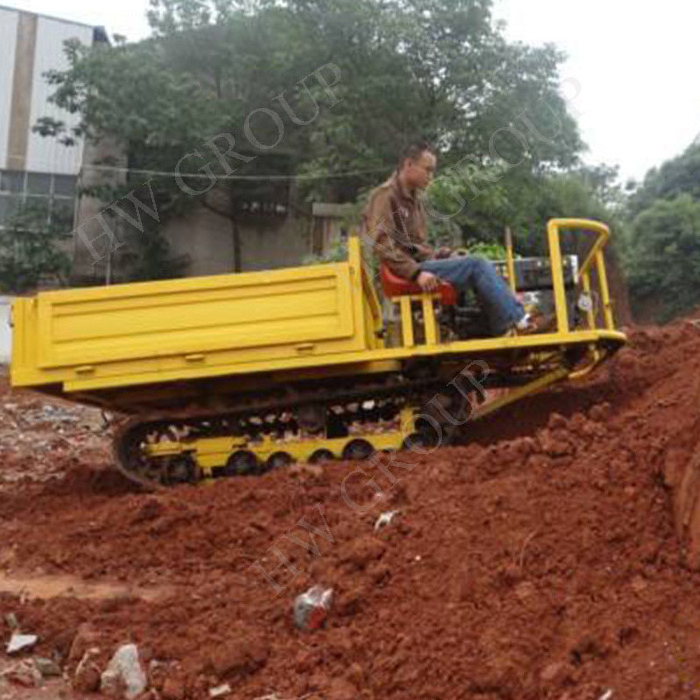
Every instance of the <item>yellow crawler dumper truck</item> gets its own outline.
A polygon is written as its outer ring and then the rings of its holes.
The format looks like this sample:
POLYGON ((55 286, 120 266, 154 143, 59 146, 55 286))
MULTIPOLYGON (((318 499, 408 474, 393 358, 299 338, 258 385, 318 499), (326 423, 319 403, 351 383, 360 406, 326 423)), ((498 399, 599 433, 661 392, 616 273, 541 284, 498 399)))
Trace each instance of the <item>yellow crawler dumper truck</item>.
POLYGON ((511 251, 501 270, 514 290, 549 301, 553 319, 551 330, 534 335, 492 338, 474 335, 469 314, 447 289, 431 295, 384 278, 385 318, 357 238, 349 238, 347 262, 268 271, 46 292, 16 301, 13 308, 12 384, 126 415, 115 436, 116 465, 131 479, 145 485, 169 485, 240 474, 255 474, 296 461, 365 458, 375 451, 443 441, 452 428, 557 382, 586 375, 623 345, 626 337, 615 329, 602 252, 610 234, 604 225, 588 220, 560 219, 548 223, 549 258, 514 260, 511 251), (586 233, 592 242, 583 261, 561 254, 560 233, 567 228, 586 233), (484 395, 497 388, 498 399, 484 402, 484 395))

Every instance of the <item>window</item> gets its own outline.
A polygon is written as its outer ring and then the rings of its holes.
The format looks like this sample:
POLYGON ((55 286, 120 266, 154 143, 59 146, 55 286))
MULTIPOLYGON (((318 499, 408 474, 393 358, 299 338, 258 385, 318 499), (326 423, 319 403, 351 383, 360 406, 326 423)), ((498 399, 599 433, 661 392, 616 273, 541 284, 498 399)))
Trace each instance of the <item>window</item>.
POLYGON ((25 173, 21 172, 6 171, 4 172, 0 172, 0 190, 13 193, 23 192, 24 188, 25 173))
POLYGON ((0 170, 0 227, 4 226, 23 206, 46 215, 47 221, 55 222, 69 230, 73 227, 76 190, 76 178, 72 176, 51 174, 0 170))
POLYGON ((19 208, 21 202, 21 198, 16 196, 6 196, 0 195, 0 227, 6 221, 16 214, 19 208))
POLYGON ((76 178, 72 176, 60 175, 54 175, 54 192, 56 196, 74 197, 76 193, 76 178))
POLYGON ((31 173, 27 173, 27 186, 26 188, 28 193, 34 195, 49 195, 51 192, 51 175, 47 174, 31 173))

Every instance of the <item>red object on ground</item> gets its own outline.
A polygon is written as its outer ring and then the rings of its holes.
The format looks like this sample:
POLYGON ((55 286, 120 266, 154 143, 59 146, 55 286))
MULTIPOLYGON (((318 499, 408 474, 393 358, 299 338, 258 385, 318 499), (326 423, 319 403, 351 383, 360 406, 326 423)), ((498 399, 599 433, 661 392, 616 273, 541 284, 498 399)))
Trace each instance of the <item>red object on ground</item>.
MULTIPOLYGON (((385 264, 380 264, 380 275, 383 293, 388 298, 407 295, 415 295, 425 293, 418 284, 409 281, 399 277, 392 272, 385 264)), ((457 295, 454 287, 450 284, 446 282, 440 282, 438 292, 440 295, 440 302, 446 306, 451 306, 456 304, 457 295)))

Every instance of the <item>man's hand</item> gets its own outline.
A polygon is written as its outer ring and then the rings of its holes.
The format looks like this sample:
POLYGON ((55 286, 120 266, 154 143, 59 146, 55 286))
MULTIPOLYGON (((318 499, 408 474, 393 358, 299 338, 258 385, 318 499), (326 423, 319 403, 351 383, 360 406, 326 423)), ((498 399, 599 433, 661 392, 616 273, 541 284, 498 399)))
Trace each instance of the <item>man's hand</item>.
POLYGON ((452 250, 448 247, 439 247, 435 254, 435 259, 446 259, 452 256, 452 250))
POLYGON ((439 285, 439 281, 437 277, 432 273, 423 271, 417 276, 416 282, 424 292, 433 292, 437 291, 439 285))

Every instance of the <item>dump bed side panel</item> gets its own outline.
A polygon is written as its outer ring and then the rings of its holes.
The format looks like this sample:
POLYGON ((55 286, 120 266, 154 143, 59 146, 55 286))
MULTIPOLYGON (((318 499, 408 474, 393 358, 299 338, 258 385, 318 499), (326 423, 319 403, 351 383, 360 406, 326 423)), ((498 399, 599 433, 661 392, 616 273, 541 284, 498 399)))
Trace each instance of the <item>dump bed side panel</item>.
POLYGON ((15 313, 18 333, 13 381, 19 385, 71 380, 77 377, 155 372, 164 367, 191 367, 195 362, 218 364, 225 357, 226 364, 277 362, 311 353, 320 356, 332 353, 362 351, 367 343, 363 323, 358 323, 357 307, 363 305, 353 292, 353 272, 347 263, 281 270, 43 293, 16 306, 15 313))

